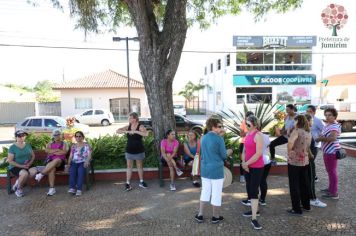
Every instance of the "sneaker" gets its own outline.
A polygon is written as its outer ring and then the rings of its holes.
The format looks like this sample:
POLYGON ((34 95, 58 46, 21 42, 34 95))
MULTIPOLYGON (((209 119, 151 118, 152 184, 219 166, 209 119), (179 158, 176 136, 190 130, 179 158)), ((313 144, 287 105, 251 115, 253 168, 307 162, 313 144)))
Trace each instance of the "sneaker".
POLYGON ((198 182, 193 182, 193 186, 199 188, 201 187, 201 184, 198 182))
POLYGON ((224 217, 220 216, 217 218, 213 216, 211 220, 211 223, 214 224, 220 223, 219 222, 224 220, 224 217))
POLYGON ((242 175, 241 174, 239 181, 241 183, 245 183, 246 181, 245 182, 245 177, 242 175))
POLYGON ((293 210, 294 209, 291 209, 287 210, 287 214, 288 213, 292 215, 298 216, 302 216, 302 212, 300 212, 300 213, 293 210))
POLYGON ((181 176, 183 174, 183 170, 182 172, 181 170, 177 168, 176 171, 177 176, 181 176))
POLYGON ((330 193, 328 193, 321 196, 326 199, 331 199, 338 200, 339 199, 339 195, 338 194, 334 195, 330 193))
POLYGON ((316 184, 318 181, 319 183, 319 179, 316 175, 314 180, 316 184))
POLYGON ((256 219, 255 220, 251 220, 251 225, 252 225, 254 229, 259 230, 263 229, 262 228, 262 227, 258 222, 256 219))
POLYGON ((56 192, 55 188, 49 188, 49 191, 47 192, 47 196, 53 196, 56 192))
POLYGON ((143 188, 147 188, 148 187, 146 183, 143 181, 141 183, 140 181, 139 187, 143 188))
POLYGON ((77 193, 76 192, 76 190, 72 188, 71 187, 68 191, 68 193, 73 194, 77 193))
POLYGON ((204 220, 202 215, 197 215, 199 214, 195 215, 195 219, 198 223, 202 223, 204 220))
POLYGON ((176 191, 176 189, 175 184, 170 184, 170 191, 176 191))
POLYGON ((310 200, 310 205, 315 206, 313 207, 318 207, 323 208, 327 206, 327 204, 322 202, 318 199, 314 199, 316 200, 310 200))
POLYGON ((18 197, 23 197, 24 195, 23 191, 21 189, 17 189, 15 192, 15 195, 18 197))
POLYGON ((306 212, 310 212, 311 210, 310 206, 309 208, 306 208, 302 207, 302 210, 306 212))
POLYGON ((82 195, 82 191, 81 190, 77 190, 75 196, 81 196, 82 195))
POLYGON ((246 206, 251 206, 251 201, 248 199, 244 200, 242 200, 241 203, 242 204, 246 206))
POLYGON ((270 164, 271 162, 271 166, 277 166, 277 162, 275 160, 271 160, 270 164))
POLYGON ((325 193, 329 193, 329 189, 321 189, 320 192, 325 193))
POLYGON ((126 183, 125 186, 125 191, 127 192, 132 190, 132 188, 130 184, 126 183))
POLYGON ((39 181, 45 176, 41 173, 39 173, 35 175, 35 179, 37 182, 41 182, 39 181))
MULTIPOLYGON (((252 217, 252 211, 249 211, 242 214, 244 215, 242 216, 247 217, 252 217)), ((260 212, 258 211, 257 210, 256 216, 260 216, 260 212)))
POLYGON ((266 206, 267 205, 265 201, 266 200, 259 200, 259 204, 262 206, 266 206))
POLYGON ((15 183, 12 187, 12 189, 15 193, 18 187, 18 181, 19 183, 18 178, 15 183))

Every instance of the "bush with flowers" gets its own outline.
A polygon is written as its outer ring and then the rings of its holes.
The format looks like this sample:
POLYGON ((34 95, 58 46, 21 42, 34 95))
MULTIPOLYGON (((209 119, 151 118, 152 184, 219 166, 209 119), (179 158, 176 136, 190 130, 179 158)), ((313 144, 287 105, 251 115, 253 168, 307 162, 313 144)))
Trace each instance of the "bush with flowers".
POLYGON ((75 122, 75 117, 67 117, 66 120, 66 127, 63 131, 64 138, 66 141, 73 142, 74 140, 74 135, 77 131, 81 130, 79 129, 74 127, 75 122))
POLYGON ((284 125, 284 121, 286 116, 286 113, 278 110, 274 113, 275 123, 269 130, 270 136, 280 136, 281 134, 280 132, 284 125))

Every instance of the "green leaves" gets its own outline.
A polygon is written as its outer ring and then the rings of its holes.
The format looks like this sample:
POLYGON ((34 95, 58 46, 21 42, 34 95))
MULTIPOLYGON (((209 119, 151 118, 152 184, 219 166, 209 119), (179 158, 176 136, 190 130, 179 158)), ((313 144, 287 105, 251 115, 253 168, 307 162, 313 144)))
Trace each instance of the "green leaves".
POLYGON ((26 143, 30 144, 33 150, 43 150, 46 148, 47 144, 51 142, 51 140, 52 140, 50 136, 46 134, 32 134, 30 133, 26 138, 26 143))

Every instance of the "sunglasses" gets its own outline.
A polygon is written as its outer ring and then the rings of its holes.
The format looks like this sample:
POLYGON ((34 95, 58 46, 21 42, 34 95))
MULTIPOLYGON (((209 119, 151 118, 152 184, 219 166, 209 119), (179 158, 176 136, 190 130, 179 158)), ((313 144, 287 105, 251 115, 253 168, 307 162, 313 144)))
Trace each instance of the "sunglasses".
POLYGON ((25 134, 21 134, 23 135, 19 135, 16 137, 22 138, 26 136, 25 134))
POLYGON ((75 136, 75 138, 82 138, 84 136, 75 136))
POLYGON ((246 123, 247 127, 250 128, 251 126, 251 124, 250 123, 246 123))
POLYGON ((60 136, 60 134, 55 134, 52 136, 60 136))

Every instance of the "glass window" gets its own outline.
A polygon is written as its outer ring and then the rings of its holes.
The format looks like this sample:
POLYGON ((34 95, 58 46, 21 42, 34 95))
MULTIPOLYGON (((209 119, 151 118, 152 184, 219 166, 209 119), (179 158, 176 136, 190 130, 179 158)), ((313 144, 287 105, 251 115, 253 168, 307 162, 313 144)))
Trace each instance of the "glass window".
POLYGON ((60 126, 55 120, 51 119, 45 119, 44 122, 45 127, 56 127, 60 126))
POLYGON ((307 52, 302 52, 301 57, 301 63, 304 64, 312 64, 312 57, 311 53, 307 52))
POLYGON ((247 103, 262 103, 260 102, 267 103, 271 103, 272 101, 272 94, 248 94, 246 95, 247 97, 247 103))
POLYGON ((207 67, 205 65, 204 71, 204 75, 207 75, 207 67))
POLYGON ((20 125, 22 126, 26 126, 27 122, 28 124, 29 119, 27 119, 20 125))
POLYGON ((230 66, 230 54, 227 54, 226 57, 226 66, 230 66))
POLYGON ((95 115, 99 115, 104 114, 104 111, 102 110, 95 110, 95 115))
POLYGON ((210 66, 210 73, 213 73, 213 63, 211 63, 210 66))
POLYGON ((90 98, 75 98, 75 109, 91 109, 92 107, 92 99, 90 98))
POLYGON ((237 95, 237 99, 236 103, 239 104, 243 104, 245 101, 245 95, 237 95))
POLYGON ((89 115, 93 115, 93 110, 90 110, 85 112, 81 115, 85 116, 89 115))
POLYGON ((217 64, 217 70, 220 70, 221 68, 221 59, 218 59, 217 64))
POLYGON ((42 125, 42 119, 31 119, 27 125, 27 126, 36 127, 41 127, 42 125))
POLYGON ((175 119, 176 123, 184 123, 184 118, 183 118, 179 116, 175 116, 175 119))

